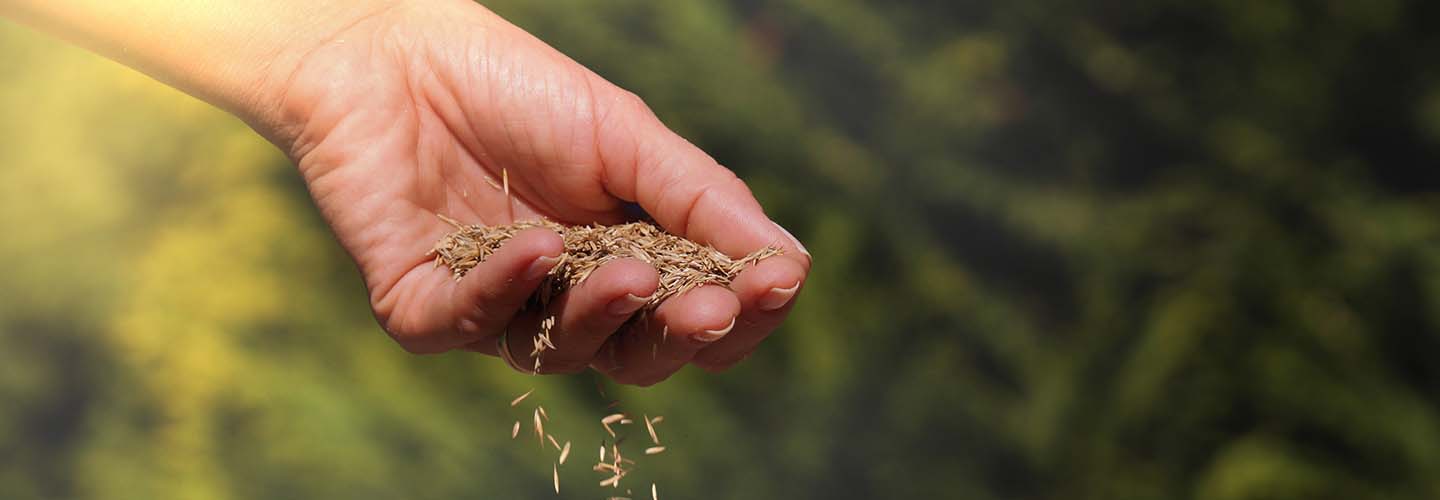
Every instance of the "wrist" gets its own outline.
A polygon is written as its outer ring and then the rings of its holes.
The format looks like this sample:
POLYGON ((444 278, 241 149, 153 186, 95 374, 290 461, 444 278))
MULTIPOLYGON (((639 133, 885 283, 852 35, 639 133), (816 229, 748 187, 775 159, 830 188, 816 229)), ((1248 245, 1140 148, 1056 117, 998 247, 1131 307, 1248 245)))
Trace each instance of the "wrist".
MULTIPOLYGON (((287 151, 297 128, 304 127, 312 110, 304 98, 298 99, 291 95, 299 79, 314 80, 316 75, 306 67, 314 65, 317 53, 323 51, 327 44, 366 43, 362 37, 350 38, 351 32, 363 28, 368 24, 391 22, 386 18, 403 2, 399 0, 366 0, 337 4, 333 2, 301 3, 290 13, 295 21, 282 27, 266 26, 249 35, 254 49, 225 63, 230 67, 219 69, 216 74, 222 75, 213 82, 220 93, 210 102, 240 117, 259 133, 287 151)), ((335 74, 332 78, 343 80, 345 75, 335 74)))
POLYGON ((45 32, 60 36, 135 69, 241 117, 272 140, 274 132, 285 123, 279 107, 287 81, 314 48, 333 40, 350 27, 383 14, 400 0, 318 0, 302 2, 216 0, 196 1, 172 0, 7 0, 0 2, 0 14, 45 32))

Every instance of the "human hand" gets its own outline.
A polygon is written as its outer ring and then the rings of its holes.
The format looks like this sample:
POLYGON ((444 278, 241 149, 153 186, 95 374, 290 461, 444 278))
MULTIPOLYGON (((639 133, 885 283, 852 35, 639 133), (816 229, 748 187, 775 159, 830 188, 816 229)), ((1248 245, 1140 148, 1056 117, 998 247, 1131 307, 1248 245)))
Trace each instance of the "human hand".
POLYGON ((435 353, 461 348, 496 355, 497 337, 505 334, 515 359, 524 365, 542 312, 520 309, 563 249, 559 236, 542 228, 523 232, 457 283, 446 268, 434 268, 426 251, 451 227, 435 216, 440 213, 467 223, 498 224, 543 218, 569 223, 625 221, 625 204, 634 201, 667 230, 738 257, 768 245, 782 246, 786 254, 763 261, 740 274, 729 289, 709 285, 666 301, 645 325, 625 323, 657 286, 657 272, 643 261, 611 261, 553 303, 556 350, 545 352, 542 373, 574 372, 591 366, 620 382, 647 385, 664 379, 688 363, 719 371, 746 357, 785 317, 810 267, 809 256, 796 240, 768 218, 740 179, 662 124, 636 96, 613 85, 473 2, 443 1, 386 4, 339 29, 297 57, 284 74, 269 75, 250 101, 250 121, 294 158, 320 210, 363 274, 377 319, 398 343, 413 353, 435 353))

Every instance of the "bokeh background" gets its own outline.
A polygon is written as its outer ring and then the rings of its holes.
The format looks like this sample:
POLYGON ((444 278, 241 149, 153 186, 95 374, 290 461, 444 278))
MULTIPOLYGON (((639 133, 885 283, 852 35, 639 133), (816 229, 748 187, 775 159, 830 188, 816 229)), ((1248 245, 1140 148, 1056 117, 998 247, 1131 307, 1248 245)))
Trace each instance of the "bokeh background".
MULTIPOLYGON (((814 274, 791 321, 745 364, 721 376, 690 369, 652 389, 605 387, 632 411, 664 415, 668 453, 645 461, 627 483, 639 498, 652 480, 665 498, 1247 499, 1440 498, 1440 64, 1440 2, 1389 0, 864 1, 856 0, 495 1, 487 5, 647 100, 667 122, 745 177, 770 212, 804 240, 817 259, 814 274)), ((405 355, 372 323, 356 273, 331 239, 287 161, 235 119, 106 60, 0 20, 0 497, 154 499, 343 498, 549 498, 550 458, 531 441, 510 441, 510 422, 530 415, 506 403, 530 387, 579 451, 562 473, 566 498, 604 498, 588 468, 604 403, 592 375, 536 379, 509 372, 493 357, 405 355)))

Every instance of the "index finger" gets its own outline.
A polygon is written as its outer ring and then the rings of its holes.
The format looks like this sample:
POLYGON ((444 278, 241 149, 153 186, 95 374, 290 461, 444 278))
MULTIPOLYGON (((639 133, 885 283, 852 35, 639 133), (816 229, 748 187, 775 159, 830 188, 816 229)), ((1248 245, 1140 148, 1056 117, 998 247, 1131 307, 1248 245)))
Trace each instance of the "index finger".
POLYGON ((809 252, 790 233, 769 219, 744 182, 701 150, 665 126, 637 96, 605 83, 609 97, 596 105, 603 109, 597 124, 597 144, 603 169, 603 182, 609 192, 618 198, 637 203, 668 231, 716 248, 731 257, 740 257, 768 246, 780 247, 787 258, 794 259, 808 273, 810 262, 809 252))

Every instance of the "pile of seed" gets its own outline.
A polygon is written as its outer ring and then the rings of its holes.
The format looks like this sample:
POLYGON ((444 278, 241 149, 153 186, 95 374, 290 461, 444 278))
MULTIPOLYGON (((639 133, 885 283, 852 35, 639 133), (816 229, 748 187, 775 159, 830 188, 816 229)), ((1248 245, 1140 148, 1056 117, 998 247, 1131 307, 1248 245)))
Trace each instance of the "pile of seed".
POLYGON ((458 229, 437 242, 432 250, 437 264, 449 267, 457 280, 496 251, 504 242, 523 230, 538 227, 554 230, 563 236, 565 250, 560 260, 537 291, 536 299, 542 305, 561 292, 578 284, 606 262, 622 258, 635 258, 654 266, 660 274, 660 287, 649 299, 646 308, 651 310, 667 299, 705 284, 728 286, 744 267, 782 252, 776 247, 766 247, 742 258, 734 259, 715 249, 669 233, 648 222, 637 222, 615 225, 564 226, 550 221, 528 221, 496 226, 465 225, 443 218, 458 229))
MULTIPOLYGON (((496 226, 467 225, 439 216, 457 229, 441 238, 432 249, 436 266, 447 265, 457 281, 500 248, 508 240, 523 230, 540 227, 562 234, 565 250, 558 262, 538 287, 532 299, 533 306, 543 310, 555 296, 579 284, 604 263, 621 258, 633 258, 649 263, 660 275, 658 290, 648 298, 641 313, 652 310, 666 299, 706 284, 728 286, 745 267, 782 252, 778 247, 766 247, 742 258, 734 259, 715 249, 669 233, 648 222, 637 222, 615 225, 564 226, 550 221, 528 221, 496 226)), ((555 323, 554 315, 541 321, 539 332, 532 338, 533 372, 540 372, 543 352, 555 349, 552 333, 555 323)), ((507 352, 501 352, 508 364, 516 365, 507 352)))

